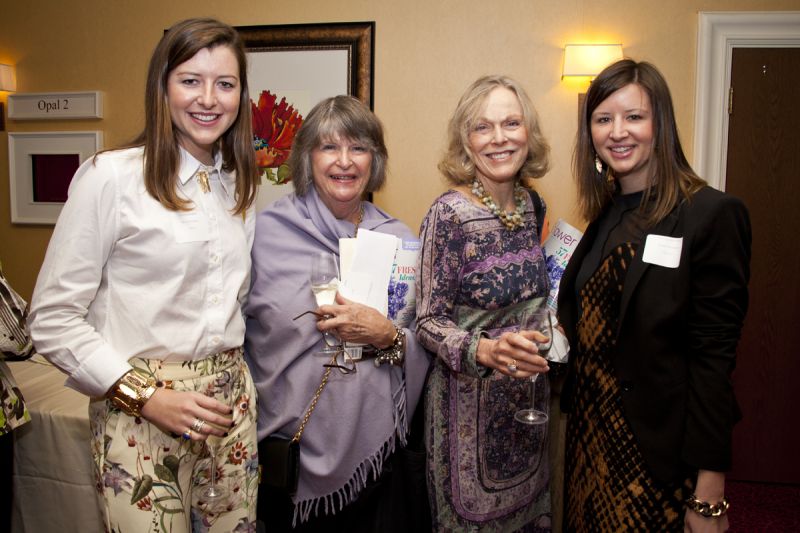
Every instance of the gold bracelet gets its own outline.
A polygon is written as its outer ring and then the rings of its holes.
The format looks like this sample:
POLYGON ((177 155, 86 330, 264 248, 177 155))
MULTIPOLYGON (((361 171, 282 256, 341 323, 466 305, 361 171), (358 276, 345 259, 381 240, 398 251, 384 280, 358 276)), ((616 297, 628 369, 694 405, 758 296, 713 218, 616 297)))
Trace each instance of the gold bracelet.
POLYGON ((730 506, 728 499, 724 497, 717 503, 713 505, 707 502, 698 499, 694 493, 693 495, 685 501, 687 508, 705 517, 719 517, 724 515, 728 510, 730 506))
POLYGON ((126 414, 133 417, 141 417, 141 410, 144 405, 156 391, 156 384, 154 378, 141 376, 135 370, 131 370, 121 377, 115 385, 109 392, 108 397, 112 404, 126 414))

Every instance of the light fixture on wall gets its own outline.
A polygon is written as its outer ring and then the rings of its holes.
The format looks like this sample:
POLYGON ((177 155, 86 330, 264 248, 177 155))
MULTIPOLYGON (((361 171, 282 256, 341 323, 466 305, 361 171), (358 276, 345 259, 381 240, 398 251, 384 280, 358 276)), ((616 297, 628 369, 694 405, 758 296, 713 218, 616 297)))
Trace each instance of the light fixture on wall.
POLYGON ((623 58, 622 44, 567 44, 565 47, 564 62, 562 72, 562 79, 565 77, 594 77, 598 74, 607 66, 615 61, 623 58))
MULTIPOLYGON (((0 91, 16 91, 16 76, 14 67, 6 64, 0 64, 0 91)), ((0 131, 5 131, 4 116, 4 104, 0 101, 0 131)))
MULTIPOLYGON (((621 44, 566 44, 561 79, 568 77, 572 79, 582 77, 591 79, 598 75, 606 66, 624 57, 621 44)), ((586 92, 578 92, 578 112, 579 122, 582 113, 586 92)))

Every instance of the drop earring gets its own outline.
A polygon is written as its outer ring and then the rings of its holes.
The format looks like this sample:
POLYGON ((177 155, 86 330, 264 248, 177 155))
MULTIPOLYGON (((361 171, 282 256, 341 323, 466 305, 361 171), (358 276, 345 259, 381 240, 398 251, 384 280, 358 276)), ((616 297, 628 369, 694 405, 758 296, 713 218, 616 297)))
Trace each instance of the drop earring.
POLYGON ((607 167, 595 152, 594 160, 594 164, 599 178, 605 177, 606 185, 611 188, 615 187, 614 186, 614 178, 610 167, 607 167))

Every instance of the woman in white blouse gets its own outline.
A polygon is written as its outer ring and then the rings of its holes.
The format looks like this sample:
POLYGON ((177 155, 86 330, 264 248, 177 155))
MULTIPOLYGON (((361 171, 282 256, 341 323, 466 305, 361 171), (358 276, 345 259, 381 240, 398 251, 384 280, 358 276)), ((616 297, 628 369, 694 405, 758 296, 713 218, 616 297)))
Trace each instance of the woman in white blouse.
POLYGON ((33 296, 30 328, 37 350, 69 376, 65 384, 91 397, 92 452, 108 530, 121 531, 230 531, 238 526, 254 527, 257 484, 257 458, 254 389, 242 355, 244 324, 241 309, 249 286, 250 252, 253 236, 253 201, 258 177, 252 147, 251 105, 247 86, 245 50, 235 29, 212 19, 191 19, 176 24, 165 33, 151 57, 146 87, 144 132, 129 146, 99 153, 80 167, 70 185, 69 197, 58 220, 33 296), (207 498, 201 490, 211 484, 211 453, 216 458, 215 481, 229 492, 221 501, 207 498))

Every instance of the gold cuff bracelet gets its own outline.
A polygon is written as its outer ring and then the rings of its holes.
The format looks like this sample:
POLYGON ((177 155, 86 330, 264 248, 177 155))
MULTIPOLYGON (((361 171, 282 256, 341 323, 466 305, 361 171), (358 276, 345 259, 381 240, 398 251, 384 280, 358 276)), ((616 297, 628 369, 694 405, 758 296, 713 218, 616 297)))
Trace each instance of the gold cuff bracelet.
POLYGON ((110 391, 108 397, 112 404, 126 414, 133 417, 141 417, 141 409, 154 393, 156 389, 156 384, 154 379, 150 377, 145 377, 139 374, 135 371, 131 370, 121 377, 115 385, 110 391))

